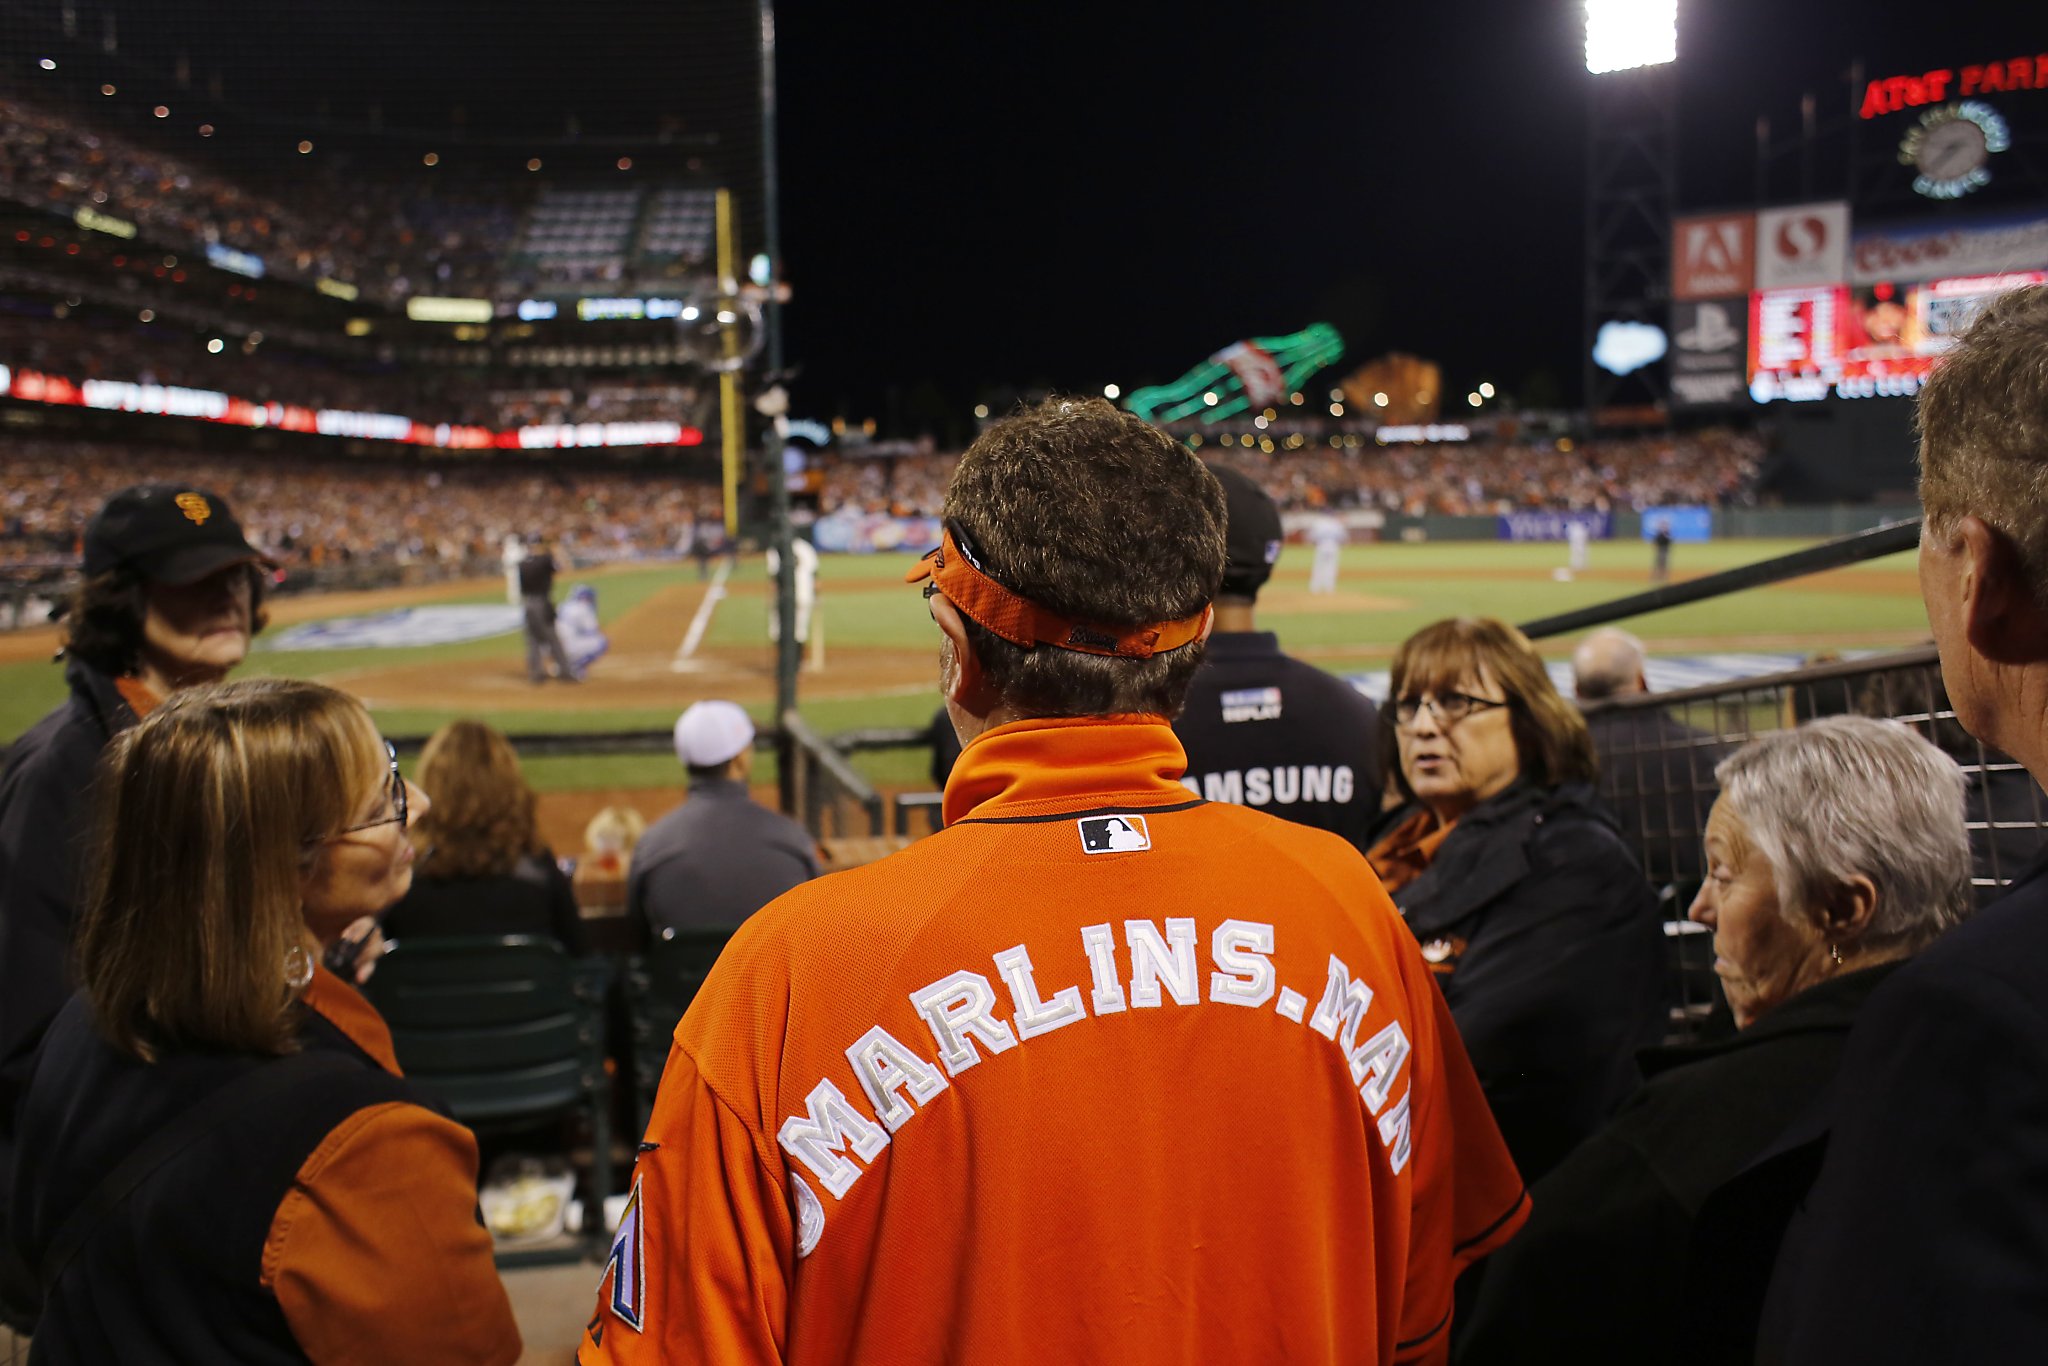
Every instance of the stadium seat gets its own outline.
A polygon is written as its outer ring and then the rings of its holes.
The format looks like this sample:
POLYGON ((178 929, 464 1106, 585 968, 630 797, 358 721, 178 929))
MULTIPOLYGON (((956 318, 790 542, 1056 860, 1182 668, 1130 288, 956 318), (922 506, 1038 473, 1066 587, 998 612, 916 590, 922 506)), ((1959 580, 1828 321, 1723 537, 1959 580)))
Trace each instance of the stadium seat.
MULTIPOLYGON (((581 1112, 591 1125, 592 1159, 586 1226, 593 1238, 603 1238, 603 1221, 596 1213, 612 1190, 610 1084, 605 1068, 602 1007, 611 967, 601 960, 573 960, 554 942, 531 936, 408 938, 382 960, 366 991, 390 1027, 399 1064, 420 1090, 445 1102, 453 1118, 482 1132, 507 1129, 581 1112)), ((574 1246, 561 1250, 501 1253, 500 1264, 579 1259, 585 1248, 574 1246)))
POLYGON ((634 1044, 633 1052, 634 1082, 641 1129, 644 1133, 675 1029, 733 932, 729 927, 685 932, 666 930, 643 953, 630 960, 627 979, 634 1044))

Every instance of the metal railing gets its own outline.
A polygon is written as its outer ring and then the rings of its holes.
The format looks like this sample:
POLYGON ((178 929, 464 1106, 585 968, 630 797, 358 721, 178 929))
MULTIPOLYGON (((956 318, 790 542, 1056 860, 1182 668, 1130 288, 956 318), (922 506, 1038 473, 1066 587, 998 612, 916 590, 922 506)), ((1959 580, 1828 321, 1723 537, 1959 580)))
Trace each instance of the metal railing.
POLYGON ((861 833, 873 838, 884 834, 883 801, 870 782, 857 771, 839 747, 816 733, 795 709, 783 713, 779 751, 794 810, 814 837, 861 833), (848 807, 856 808, 865 818, 865 831, 849 830, 848 807))

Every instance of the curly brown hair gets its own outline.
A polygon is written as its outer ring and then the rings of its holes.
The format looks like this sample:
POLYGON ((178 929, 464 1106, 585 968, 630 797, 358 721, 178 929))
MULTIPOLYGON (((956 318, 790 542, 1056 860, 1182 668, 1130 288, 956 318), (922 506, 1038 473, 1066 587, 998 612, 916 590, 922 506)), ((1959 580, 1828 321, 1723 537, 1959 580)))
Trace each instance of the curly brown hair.
POLYGON ((431 810, 414 822, 411 836, 420 854, 419 875, 437 878, 478 878, 508 874, 524 856, 543 852, 536 825, 536 796, 523 777, 516 751, 503 733, 483 722, 465 719, 446 724, 429 739, 422 753, 414 781, 432 800, 431 810))
MULTIPOLYGON (((944 514, 975 546, 990 576, 1013 592, 1056 613, 1118 628, 1192 617, 1215 598, 1225 566, 1223 487, 1202 463, 1169 436, 1102 400, 1055 398, 990 425, 963 454, 947 492, 944 514)), ((965 634, 996 692, 1021 715, 1047 717, 1140 713, 1176 716, 1205 649, 1199 640, 1147 659, 1111 658, 1047 647, 1027 649, 994 635, 969 618, 965 634)))

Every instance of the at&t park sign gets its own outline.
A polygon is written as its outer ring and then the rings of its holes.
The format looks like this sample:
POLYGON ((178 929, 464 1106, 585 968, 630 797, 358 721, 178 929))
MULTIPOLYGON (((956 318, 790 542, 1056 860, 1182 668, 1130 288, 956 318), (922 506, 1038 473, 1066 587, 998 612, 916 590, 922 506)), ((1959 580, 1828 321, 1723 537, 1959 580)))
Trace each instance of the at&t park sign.
POLYGON ((1863 119, 1872 119, 1916 107, 1941 103, 1949 99, 2016 91, 2048 91, 2048 51, 2035 55, 1960 67, 1935 69, 1913 75, 1897 75, 1868 81, 1860 110, 1863 119))

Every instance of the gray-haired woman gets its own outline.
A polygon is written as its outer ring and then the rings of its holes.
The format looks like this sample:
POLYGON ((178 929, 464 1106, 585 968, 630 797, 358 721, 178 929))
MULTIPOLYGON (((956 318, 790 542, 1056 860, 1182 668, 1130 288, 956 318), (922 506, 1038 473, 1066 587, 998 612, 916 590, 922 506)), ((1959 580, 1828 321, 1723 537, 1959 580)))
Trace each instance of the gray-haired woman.
MULTIPOLYGON (((1560 1358, 1651 1363, 1748 1358, 1755 1306, 1732 1310, 1727 1297, 1715 1304, 1708 1332, 1694 1298, 1704 1278, 1694 1224, 1703 1204, 1770 1147, 1828 1085, 1857 1012, 1890 970, 1967 914, 1971 904, 1963 777, 1951 758, 1902 724, 1838 716, 1754 741, 1717 767, 1720 791, 1705 830, 1708 877, 1689 915, 1714 931, 1715 966, 1739 1029, 1733 1038, 1652 1052, 1644 1060, 1648 1080, 1619 1114, 1534 1187, 1532 1219, 1515 1240, 1492 1259, 1457 1355, 1461 1364, 1560 1358)), ((1766 1276, 1789 1207, 1745 1214, 1758 1276, 1766 1276)))

